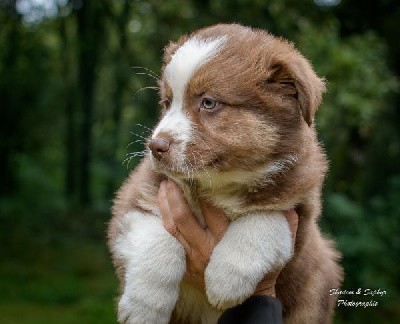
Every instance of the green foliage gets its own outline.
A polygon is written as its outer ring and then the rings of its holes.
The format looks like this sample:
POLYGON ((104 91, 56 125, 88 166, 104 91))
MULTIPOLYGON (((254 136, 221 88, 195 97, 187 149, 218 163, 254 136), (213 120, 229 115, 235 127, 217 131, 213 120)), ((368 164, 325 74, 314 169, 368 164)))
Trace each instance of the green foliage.
POLYGON ((324 190, 324 211, 321 224, 325 232, 334 238, 342 254, 345 271, 344 288, 385 288, 389 294, 376 309, 360 310, 337 308, 337 323, 395 323, 400 316, 400 289, 398 256, 400 252, 400 212, 398 200, 400 196, 400 119, 398 78, 400 74, 398 61, 400 30, 398 26, 400 11, 395 1, 374 2, 370 10, 360 11, 360 1, 344 1, 335 8, 319 7, 307 0, 284 0, 258 1, 242 0, 188 1, 138 0, 134 1, 69 2, 59 7, 58 15, 27 23, 15 9, 15 1, 0 1, 0 107, 0 167, 2 171, 0 186, 0 253, 3 258, 0 270, 0 310, 3 323, 68 323, 115 323, 113 299, 116 295, 116 283, 105 247, 105 230, 113 193, 138 161, 145 140, 158 115, 157 81, 163 49, 169 41, 203 26, 221 22, 236 22, 264 29, 292 40, 313 64, 319 75, 327 79, 327 91, 317 116, 317 126, 330 160, 330 171, 324 190), (82 134, 91 134, 83 146, 82 134), (386 14, 375 18, 373 11, 386 14))
POLYGON ((0 310, 2 314, 2 323, 75 323, 79 322, 86 323, 115 323, 115 317, 113 299, 116 294, 117 285, 110 262, 105 251, 105 247, 86 239, 84 240, 76 240, 68 244, 36 245, 29 244, 29 253, 23 251, 28 246, 20 247, 19 256, 10 256, 2 265, 0 272, 0 286, 3 293, 0 299, 0 310))
POLYGON ((328 181, 328 190, 344 192, 354 198, 361 199, 362 183, 358 180, 366 170, 361 168, 365 163, 367 152, 364 147, 372 140, 378 130, 376 121, 386 110, 391 109, 388 95, 393 93, 398 87, 396 78, 387 65, 385 59, 387 50, 379 37, 371 32, 360 35, 351 36, 344 40, 340 38, 337 20, 330 20, 322 27, 315 27, 308 23, 302 24, 296 38, 298 45, 315 66, 320 75, 327 79, 327 91, 317 117, 317 123, 323 143, 326 145, 331 163, 331 176, 328 181), (348 186, 348 180, 352 180, 353 186, 348 186))
MULTIPOLYGON (((334 233, 338 248, 343 254, 343 263, 345 270, 345 280, 343 287, 351 288, 358 287, 387 289, 390 297, 379 301, 388 309, 389 318, 399 317, 399 312, 395 306, 399 301, 399 291, 393 288, 400 286, 396 273, 399 269, 396 257, 400 252, 397 236, 400 224, 400 211, 398 207, 398 183, 399 169, 383 180, 381 170, 392 164, 392 160, 387 160, 387 147, 380 147, 381 152, 386 155, 384 160, 374 158, 370 152, 379 149, 373 144, 382 137, 382 125, 391 128, 391 123, 385 117, 393 108, 391 97, 398 89, 397 79, 386 63, 387 47, 373 31, 355 35, 342 39, 339 33, 339 24, 335 19, 331 19, 323 26, 316 27, 308 23, 301 24, 296 38, 297 44, 313 63, 320 75, 327 79, 327 92, 324 97, 324 101, 318 113, 317 124, 330 160, 330 171, 325 190, 325 204, 322 224, 327 232, 334 233), (377 184, 376 177, 381 178, 382 187, 368 188, 377 184)), ((339 317, 346 322, 380 320, 382 315, 376 311, 356 313, 339 309, 339 317)))

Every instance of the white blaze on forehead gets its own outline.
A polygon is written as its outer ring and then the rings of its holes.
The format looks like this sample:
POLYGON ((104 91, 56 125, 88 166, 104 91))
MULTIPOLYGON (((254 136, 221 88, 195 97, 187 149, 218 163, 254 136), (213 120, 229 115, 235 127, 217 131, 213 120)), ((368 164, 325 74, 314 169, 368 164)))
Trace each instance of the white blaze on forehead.
POLYGON ((184 43, 173 55, 165 70, 166 79, 172 90, 174 98, 178 99, 182 99, 186 85, 196 70, 214 55, 215 55, 221 46, 225 43, 226 37, 213 38, 204 40, 194 37, 184 43))
POLYGON ((195 36, 184 43, 173 55, 170 62, 165 69, 165 78, 172 91, 173 97, 170 109, 158 125, 153 134, 153 139, 161 132, 167 132, 176 140, 184 144, 188 142, 190 138, 192 127, 191 122, 183 111, 184 105, 184 96, 185 88, 196 70, 216 54, 220 48, 226 41, 226 37, 213 38, 209 39, 200 39, 195 36))

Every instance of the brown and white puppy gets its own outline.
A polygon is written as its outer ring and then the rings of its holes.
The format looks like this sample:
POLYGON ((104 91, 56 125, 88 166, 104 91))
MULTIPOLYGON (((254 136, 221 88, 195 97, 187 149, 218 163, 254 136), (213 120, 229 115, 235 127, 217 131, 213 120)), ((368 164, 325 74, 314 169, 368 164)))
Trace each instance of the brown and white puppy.
POLYGON ((319 231, 317 221, 320 211, 320 191, 328 164, 316 136, 313 120, 324 89, 324 82, 317 77, 308 61, 288 42, 262 31, 236 25, 216 25, 183 37, 166 48, 160 85, 163 114, 149 141, 149 153, 120 189, 114 202, 113 215, 109 229, 109 244, 121 284, 121 297, 118 304, 118 318, 121 323, 169 323, 172 317, 177 323, 216 323, 221 311, 240 303, 253 293, 258 282, 268 273, 286 264, 278 279, 276 292, 283 305, 285 323, 327 323, 331 321, 335 299, 329 296, 329 290, 340 285, 342 271, 337 262, 339 255, 319 231), (157 202, 159 183, 168 176, 180 184, 188 201, 200 222, 204 224, 198 203, 199 199, 206 199, 224 211, 231 221, 229 228, 214 250, 205 274, 206 295, 182 280, 185 270, 185 255, 182 246, 163 227, 157 202), (294 254, 291 253, 291 235, 283 211, 295 207, 299 215, 299 225, 294 254))

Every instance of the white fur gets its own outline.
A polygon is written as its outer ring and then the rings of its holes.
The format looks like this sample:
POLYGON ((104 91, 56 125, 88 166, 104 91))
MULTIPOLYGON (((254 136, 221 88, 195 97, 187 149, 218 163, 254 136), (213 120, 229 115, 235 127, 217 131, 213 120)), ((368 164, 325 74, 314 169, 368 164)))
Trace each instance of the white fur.
POLYGON ((174 152, 174 157, 178 165, 184 165, 184 152, 186 148, 186 144, 190 141, 193 127, 191 122, 184 112, 184 96, 186 87, 196 70, 216 54, 225 41, 226 37, 214 38, 205 40, 194 37, 187 41, 175 52, 165 70, 165 77, 172 90, 173 96, 171 107, 155 129, 152 138, 156 138, 161 133, 168 133, 174 140, 176 148, 174 152))
POLYGON ((254 292, 257 285, 266 274, 281 267, 290 259, 292 252, 291 232, 284 214, 280 212, 272 213, 255 213, 241 217, 231 223, 226 233, 214 249, 205 273, 206 292, 209 300, 212 305, 222 310, 238 304, 246 299, 254 292))
POLYGON ((234 220, 238 217, 243 215, 243 210, 242 208, 244 204, 244 199, 241 197, 236 196, 238 195, 232 195, 223 192, 219 193, 218 192, 213 195, 209 197, 210 201, 216 206, 217 206, 225 211, 227 216, 230 220, 234 220))
POLYGON ((137 211, 133 211, 122 216, 120 226, 122 233, 117 238, 113 249, 116 257, 124 260, 125 268, 125 285, 123 293, 118 305, 118 321, 126 323, 144 324, 151 323, 168 323, 179 294, 179 285, 186 268, 184 250, 180 243, 164 229, 161 219, 155 216, 137 211))
POLYGON ((183 103, 174 100, 171 107, 163 118, 158 125, 154 132, 152 137, 153 139, 157 137, 159 133, 167 133, 173 137, 176 142, 188 143, 191 135, 192 124, 190 120, 184 113, 182 109, 183 103))
POLYGON ((263 171, 265 175, 271 175, 284 172, 289 168, 297 163, 298 159, 296 155, 288 154, 284 159, 278 160, 274 162, 269 164, 263 171))
POLYGON ((226 37, 213 38, 209 39, 202 39, 195 37, 193 37, 187 41, 175 52, 165 70, 165 77, 173 92, 174 100, 178 103, 183 103, 184 93, 187 85, 195 71, 206 62, 215 55, 220 48, 226 41, 226 37))
POLYGON ((269 183, 272 181, 270 177, 276 174, 285 172, 297 162, 297 157, 294 155, 288 155, 284 158, 267 164, 259 169, 251 170, 237 170, 221 172, 216 172, 210 171, 198 173, 196 177, 200 182, 203 187, 208 188, 220 189, 227 186, 236 184, 252 186, 253 185, 259 186, 260 184, 269 183))

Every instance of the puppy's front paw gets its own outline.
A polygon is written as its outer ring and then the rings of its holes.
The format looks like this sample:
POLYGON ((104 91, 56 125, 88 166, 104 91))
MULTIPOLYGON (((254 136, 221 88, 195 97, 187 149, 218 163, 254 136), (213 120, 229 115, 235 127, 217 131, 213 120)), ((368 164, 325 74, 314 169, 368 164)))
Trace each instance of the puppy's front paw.
POLYGON ((214 249, 205 272, 206 293, 211 304, 222 310, 236 305, 242 302, 252 294, 263 277, 268 273, 283 266, 291 258, 291 233, 284 215, 280 213, 272 213, 268 214, 255 214, 242 217, 232 222, 224 236, 214 249))
POLYGON ((134 300, 131 300, 127 294, 123 294, 118 304, 118 322, 121 323, 134 323, 136 319, 137 315, 137 314, 141 312, 135 308, 138 308, 134 304, 134 300))
POLYGON ((137 212, 130 212, 123 216, 121 226, 124 225, 113 246, 114 252, 118 259, 124 262, 124 289, 118 305, 118 321, 122 323, 149 324, 158 323, 162 324, 168 323, 178 297, 181 280, 185 271, 185 256, 183 246, 165 230, 161 221, 158 217, 137 212))
POLYGON ((210 262, 205 272, 206 291, 209 302, 215 307, 222 310, 238 305, 250 296, 255 290, 260 279, 258 274, 249 275, 245 275, 245 272, 241 270, 237 264, 233 264, 228 260, 214 260, 210 262))
POLYGON ((126 324, 147 324, 158 323, 163 324, 169 322, 171 310, 167 307, 161 307, 155 308, 153 304, 150 308, 150 306, 146 304, 144 300, 136 298, 125 293, 122 296, 118 304, 118 322, 126 324))

